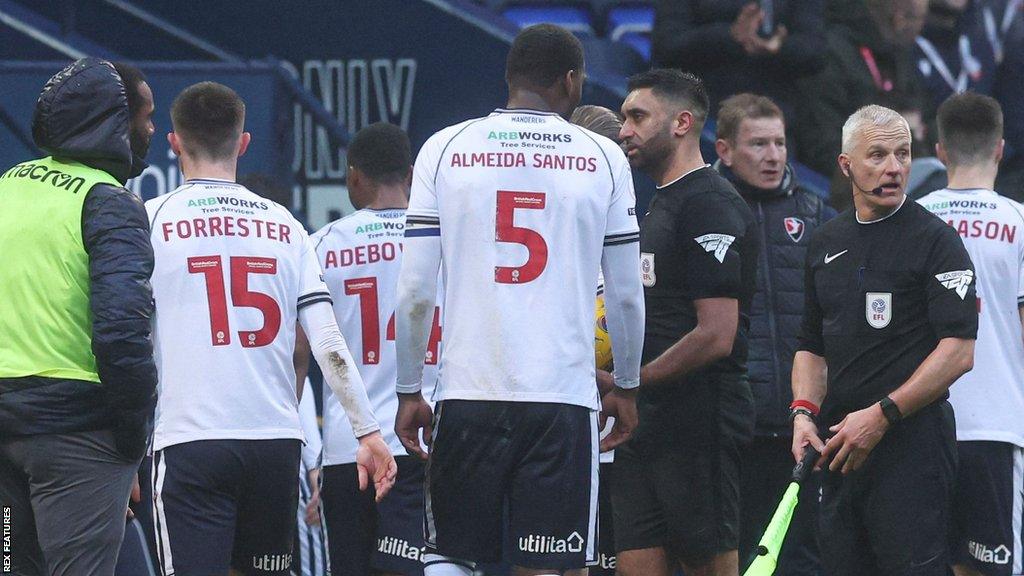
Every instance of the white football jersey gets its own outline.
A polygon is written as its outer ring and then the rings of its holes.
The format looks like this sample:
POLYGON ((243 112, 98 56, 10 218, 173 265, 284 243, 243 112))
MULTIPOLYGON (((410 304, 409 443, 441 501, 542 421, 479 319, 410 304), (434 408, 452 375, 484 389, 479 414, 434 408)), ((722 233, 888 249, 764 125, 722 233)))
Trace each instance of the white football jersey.
POLYGON ((154 447, 157 451, 167 446, 202 439, 250 439, 303 438, 298 416, 293 358, 298 307, 330 299, 312 243, 303 228, 286 209, 230 181, 190 180, 171 193, 146 202, 156 263, 152 280, 156 309, 153 334, 159 381, 154 447))
POLYGON ((444 292, 444 330, 439 381, 433 398, 438 401, 450 399, 568 403, 598 409, 599 401, 595 383, 594 351, 595 285, 604 246, 638 241, 632 176, 624 154, 615 142, 569 123, 556 114, 523 110, 497 110, 491 115, 452 126, 433 135, 420 150, 415 167, 405 236, 440 235, 444 292))
MULTIPOLYGON (((397 369, 395 346, 395 314, 397 281, 400 269, 406 213, 404 209, 371 210, 363 209, 331 223, 311 236, 327 283, 333 296, 335 317, 357 364, 384 438, 395 455, 406 454, 394 431, 398 402, 395 387, 397 369)), ((358 444, 348 419, 338 399, 329 387, 324 387, 324 465, 354 463, 358 444)), ((439 306, 435 311, 433 328, 424 368, 424 394, 429 398, 436 380, 441 330, 439 306)))
POLYGON ((950 400, 955 409, 958 440, 1001 441, 1024 447, 1024 346, 1018 307, 1024 300, 1024 207, 990 190, 978 189, 962 190, 941 189, 920 199, 919 203, 954 227, 961 237, 974 264, 977 276, 976 286, 979 303, 979 325, 973 370, 961 377, 950 389, 950 400))

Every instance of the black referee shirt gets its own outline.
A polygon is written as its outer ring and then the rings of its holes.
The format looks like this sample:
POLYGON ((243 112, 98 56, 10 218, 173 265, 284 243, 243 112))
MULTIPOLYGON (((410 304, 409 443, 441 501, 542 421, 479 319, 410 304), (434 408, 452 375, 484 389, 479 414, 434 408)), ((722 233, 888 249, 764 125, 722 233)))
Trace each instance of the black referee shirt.
POLYGON ((745 380, 750 303, 756 288, 756 269, 759 244, 755 220, 748 206, 730 183, 707 165, 692 172, 657 191, 641 224, 641 267, 645 289, 646 323, 643 363, 651 362, 697 326, 694 300, 710 298, 733 298, 739 301, 739 325, 731 355, 685 376, 681 382, 640 389, 641 429, 659 420, 676 428, 690 422, 697 428, 703 427, 701 413, 731 411, 745 416, 749 412, 752 427, 752 403, 749 386, 745 380))
POLYGON ((828 388, 822 411, 822 423, 830 427, 851 412, 868 407, 901 386, 936 347, 940 339, 950 337, 976 339, 978 322, 973 263, 955 230, 909 198, 893 215, 864 225, 858 222, 852 208, 819 228, 809 245, 805 267, 805 307, 800 349, 825 357, 828 368, 828 388))

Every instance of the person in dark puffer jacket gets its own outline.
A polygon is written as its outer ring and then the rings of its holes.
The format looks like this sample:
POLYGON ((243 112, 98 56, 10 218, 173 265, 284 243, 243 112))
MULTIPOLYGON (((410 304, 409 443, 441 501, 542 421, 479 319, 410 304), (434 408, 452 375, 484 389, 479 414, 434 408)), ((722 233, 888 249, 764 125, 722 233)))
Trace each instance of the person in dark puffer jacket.
MULTIPOLYGON (((740 563, 749 562, 756 552, 757 543, 789 481, 792 466, 790 414, 792 360, 796 350, 804 300, 803 264, 806 248, 814 229, 836 214, 816 194, 800 186, 787 162, 784 114, 768 97, 741 93, 722 102, 718 115, 716 150, 720 158, 714 167, 735 186, 757 219, 762 245, 758 266, 757 289, 751 306, 748 357, 748 375, 757 411, 755 439, 742 459, 740 563)), ((802 498, 779 561, 779 575, 812 575, 820 572, 814 535, 816 493, 802 498)), ((803 492, 817 492, 812 481, 803 492)))
POLYGON ((147 217, 141 200, 122 186, 136 170, 130 143, 133 128, 124 84, 110 62, 86 57, 73 63, 48 80, 37 102, 33 122, 33 140, 51 156, 22 163, 0 173, 0 248, 5 258, 0 273, 0 455, 0 499, 10 516, 10 571, 19 575, 66 574, 112 575, 133 480, 151 431, 157 377, 151 337, 152 293, 149 281, 154 265, 147 217))

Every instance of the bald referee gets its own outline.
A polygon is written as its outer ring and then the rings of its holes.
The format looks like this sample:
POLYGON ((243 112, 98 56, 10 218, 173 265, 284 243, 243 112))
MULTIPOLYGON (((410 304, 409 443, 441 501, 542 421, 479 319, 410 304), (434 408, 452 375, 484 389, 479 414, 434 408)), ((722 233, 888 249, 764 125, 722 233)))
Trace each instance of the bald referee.
POLYGON ((947 400, 950 383, 971 369, 978 321, 973 264, 955 230, 904 195, 911 162, 911 134, 906 120, 891 109, 869 105, 855 112, 844 125, 839 166, 851 183, 854 207, 820 227, 807 251, 803 332, 793 368, 793 453, 798 461, 809 444, 820 450, 827 469, 823 482, 819 534, 823 566, 831 576, 877 574, 947 576, 950 561, 947 538, 956 461, 953 411, 947 400), (819 430, 829 437, 825 444, 818 438, 819 430))

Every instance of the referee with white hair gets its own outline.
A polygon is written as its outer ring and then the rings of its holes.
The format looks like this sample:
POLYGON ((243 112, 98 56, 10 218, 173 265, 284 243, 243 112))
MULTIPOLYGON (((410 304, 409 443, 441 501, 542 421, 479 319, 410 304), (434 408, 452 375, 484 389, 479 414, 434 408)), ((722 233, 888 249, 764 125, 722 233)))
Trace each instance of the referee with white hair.
POLYGON ((888 108, 870 105, 855 112, 844 124, 838 165, 851 184, 854 207, 819 228, 808 248, 805 269, 805 307, 802 334, 793 369, 793 453, 798 462, 809 445, 823 452, 819 464, 827 467, 823 482, 819 533, 823 565, 830 576, 867 574, 945 576, 949 569, 948 530, 956 462, 954 414, 947 400, 949 385, 972 368, 978 318, 973 265, 956 230, 904 195, 911 162, 911 134, 906 119, 888 108))

